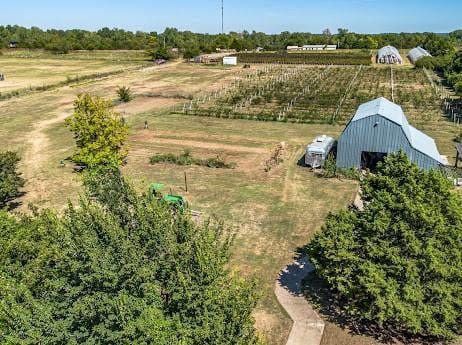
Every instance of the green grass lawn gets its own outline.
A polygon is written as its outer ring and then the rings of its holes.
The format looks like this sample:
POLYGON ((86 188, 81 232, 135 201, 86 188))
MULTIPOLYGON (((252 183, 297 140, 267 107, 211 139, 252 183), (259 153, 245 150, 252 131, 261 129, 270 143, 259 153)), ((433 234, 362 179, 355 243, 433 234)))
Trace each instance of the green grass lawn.
MULTIPOLYGON (((81 189, 80 177, 74 173, 71 164, 61 168, 59 162, 73 152, 73 137, 64 126, 64 118, 72 113, 72 101, 80 92, 90 92, 114 100, 116 86, 121 85, 131 86, 136 98, 124 106, 127 111, 127 121, 130 126, 129 155, 128 164, 122 169, 140 191, 145 191, 150 182, 164 183, 168 190, 185 196, 193 209, 203 212, 203 219, 210 217, 221 220, 236 234, 232 264, 242 275, 255 276, 259 279, 258 291, 261 295, 261 301, 255 313, 258 328, 271 344, 284 345, 291 326, 291 321, 279 305, 273 293, 275 280, 279 271, 292 260, 298 249, 307 244, 314 233, 320 229, 327 214, 349 206, 357 190, 357 182, 336 179, 326 180, 307 169, 297 165, 307 144, 317 135, 326 134, 338 137, 344 127, 339 125, 296 124, 174 115, 165 110, 164 99, 178 94, 195 95, 220 86, 225 80, 233 77, 234 69, 180 64, 165 68, 133 71, 105 79, 33 94, 0 103, 0 140, 4 149, 18 150, 24 158, 21 167, 27 178, 25 201, 33 201, 40 207, 63 208, 68 200, 76 200, 81 189), (150 156, 157 153, 180 153, 189 148, 193 156, 199 158, 221 157, 226 161, 238 164, 235 169, 215 169, 197 166, 182 167, 165 163, 154 165, 149 164, 150 156), (272 147, 283 141, 286 145, 283 162, 269 172, 264 172, 265 162, 270 158, 272 147), (188 193, 184 187, 184 173, 188 178, 188 193), (143 130, 145 119, 149 124, 149 130, 143 130)), ((441 153, 453 157, 452 138, 458 129, 443 118, 426 122, 420 121, 417 115, 409 121, 435 138, 441 153)), ((346 344, 377 344, 368 337, 353 337, 333 324, 327 323, 323 345, 346 344)), ((90 63, 85 73, 95 67, 90 63)), ((178 105, 185 101, 179 98, 178 105)))
POLYGON ((304 246, 319 228, 328 213, 347 206, 353 199, 357 189, 356 182, 323 179, 307 169, 297 165, 297 161, 302 157, 306 143, 319 134, 339 135, 341 127, 307 125, 239 120, 232 121, 213 118, 184 117, 177 115, 165 115, 159 116, 147 114, 128 121, 132 125, 131 152, 128 165, 124 169, 141 191, 151 182, 162 182, 174 193, 185 195, 193 209, 203 212, 205 216, 223 220, 236 234, 233 258, 233 263, 243 274, 256 276, 260 280, 259 288, 262 298, 255 314, 258 327, 268 339, 270 344, 284 344, 289 331, 291 322, 279 305, 273 293, 275 280, 279 271, 292 260, 298 249, 304 246), (218 155, 225 157, 226 161, 238 163, 235 169, 215 169, 192 166, 184 167, 168 164, 149 165, 149 155, 164 152, 179 153, 189 148, 193 156, 202 158, 218 155), (270 156, 272 145, 284 141, 287 146, 283 163, 268 173, 264 172, 264 163, 270 156), (140 129, 144 119, 148 119, 151 128, 147 131, 140 129), (188 176, 188 194, 184 189, 184 172, 188 176))

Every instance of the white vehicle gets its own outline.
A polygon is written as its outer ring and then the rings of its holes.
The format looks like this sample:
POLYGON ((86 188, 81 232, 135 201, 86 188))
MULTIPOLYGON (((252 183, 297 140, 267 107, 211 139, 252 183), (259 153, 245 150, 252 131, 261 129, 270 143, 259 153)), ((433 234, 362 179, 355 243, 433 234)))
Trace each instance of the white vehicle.
POLYGON ((311 144, 307 146, 305 157, 305 164, 313 168, 319 168, 323 166, 325 161, 327 158, 335 143, 335 140, 331 137, 324 135, 322 135, 315 138, 315 139, 311 144))

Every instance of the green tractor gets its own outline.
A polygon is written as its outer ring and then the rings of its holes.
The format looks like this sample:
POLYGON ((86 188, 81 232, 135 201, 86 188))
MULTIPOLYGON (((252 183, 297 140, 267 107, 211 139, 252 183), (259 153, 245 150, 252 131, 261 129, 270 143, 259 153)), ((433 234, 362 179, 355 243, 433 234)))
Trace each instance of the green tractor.
POLYGON ((172 207, 173 210, 176 211, 183 212, 189 208, 187 202, 183 196, 169 194, 163 195, 162 191, 166 187, 162 184, 158 183, 152 183, 149 187, 150 196, 151 195, 160 200, 162 200, 172 207))

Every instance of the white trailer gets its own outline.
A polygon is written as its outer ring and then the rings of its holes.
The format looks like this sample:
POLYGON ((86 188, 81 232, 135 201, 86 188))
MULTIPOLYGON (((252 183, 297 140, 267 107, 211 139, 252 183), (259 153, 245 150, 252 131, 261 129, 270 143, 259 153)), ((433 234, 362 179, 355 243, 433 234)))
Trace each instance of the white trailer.
POLYGON ((315 138, 313 142, 307 146, 305 157, 305 164, 313 168, 321 168, 324 164, 324 163, 332 149, 336 141, 333 138, 326 135, 322 135, 315 138))
POLYGON ((223 65, 237 65, 237 57, 229 56, 225 56, 227 57, 223 57, 223 65))

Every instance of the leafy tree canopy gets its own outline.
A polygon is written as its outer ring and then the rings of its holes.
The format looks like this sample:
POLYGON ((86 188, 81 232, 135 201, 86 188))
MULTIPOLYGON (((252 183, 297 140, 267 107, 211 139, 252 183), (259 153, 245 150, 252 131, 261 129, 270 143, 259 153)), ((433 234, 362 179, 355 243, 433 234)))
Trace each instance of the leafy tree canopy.
POLYGON ((321 33, 297 32, 282 32, 278 34, 267 34, 255 31, 231 32, 227 34, 205 34, 179 30, 175 28, 166 28, 163 33, 151 32, 132 32, 114 28, 115 29, 104 28, 94 32, 82 30, 45 30, 35 27, 29 28, 8 25, 0 27, 0 46, 7 48, 10 41, 17 41, 20 48, 35 48, 48 49, 58 52, 83 49, 143 49, 148 51, 157 44, 167 48, 174 47, 184 51, 191 47, 197 47, 201 52, 208 53, 220 48, 228 49, 232 47, 239 50, 251 50, 261 46, 266 50, 284 50, 288 45, 319 44, 339 44, 340 48, 351 49, 373 49, 387 45, 392 45, 401 49, 407 49, 426 45, 437 54, 448 44, 452 45, 452 41, 459 39, 460 35, 458 30, 448 36, 438 35, 431 33, 401 33, 361 34, 350 32, 346 29, 339 29, 337 34, 331 34, 330 29, 326 29, 321 33))
POLYGON ((462 306, 462 197, 453 190, 450 182, 439 172, 434 171, 426 172, 409 162, 403 152, 389 157, 378 168, 377 175, 370 175, 361 182, 365 208, 362 212, 353 208, 330 215, 323 229, 309 245, 308 253, 319 274, 338 294, 347 299, 349 313, 377 323, 394 327, 398 330, 417 335, 451 338, 461 330, 462 306))
POLYGON ((77 150, 72 157, 75 163, 90 167, 103 164, 121 164, 127 154, 127 150, 125 146, 125 142, 128 137, 128 127, 118 113, 113 111, 111 103, 99 97, 93 97, 88 94, 82 94, 74 101, 74 113, 72 117, 66 120, 66 124, 75 137, 77 150))
POLYGON ((166 48, 160 47, 156 47, 149 51, 149 53, 150 57, 154 60, 161 59, 165 60, 169 60, 171 57, 169 53, 166 48))
POLYGON ((24 186, 24 181, 20 174, 17 170, 20 159, 17 153, 8 151, 6 152, 0 152, 0 208, 7 206, 8 202, 20 195, 20 188, 24 186))
POLYGON ((425 49, 426 49, 434 56, 439 56, 449 54, 455 52, 455 46, 452 40, 446 38, 446 37, 435 34, 432 34, 427 36, 425 41, 423 45, 425 49))
POLYGON ((187 215, 173 214, 168 205, 149 196, 140 196, 126 183, 117 170, 100 169, 89 173, 86 182, 88 191, 77 206, 69 205, 63 216, 47 211, 17 218, 4 212, 0 212, 0 329, 0 344, 79 344, 232 345, 254 345, 259 343, 254 328, 251 313, 256 304, 255 283, 238 277, 227 269, 230 252, 231 239, 220 224, 195 225, 187 215))

